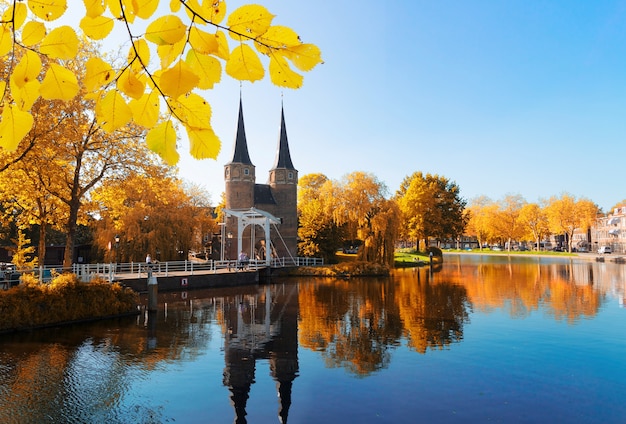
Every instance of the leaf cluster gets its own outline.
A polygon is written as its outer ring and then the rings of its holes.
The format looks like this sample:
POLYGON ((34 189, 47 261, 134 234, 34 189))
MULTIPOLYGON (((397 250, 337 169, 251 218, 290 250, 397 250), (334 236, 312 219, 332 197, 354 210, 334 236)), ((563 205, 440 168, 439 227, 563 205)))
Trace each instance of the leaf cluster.
POLYGON ((304 77, 294 70, 309 71, 322 61, 318 46, 302 42, 296 32, 287 27, 273 24, 274 15, 261 5, 242 6, 226 17, 226 2, 222 0, 171 0, 164 14, 159 0, 134 1, 128 0, 84 0, 85 14, 80 21, 81 34, 69 25, 54 27, 49 24, 68 13, 67 0, 29 0, 22 2, 14 1, 3 11, 0 23, 0 58, 5 62, 5 74, 0 83, 2 113, 0 123, 0 147, 13 152, 35 124, 31 109, 37 99, 68 101, 78 95, 94 101, 98 125, 107 132, 113 132, 132 122, 149 130, 145 142, 170 165, 177 164, 179 157, 177 141, 180 135, 177 126, 182 124, 190 143, 190 154, 197 159, 218 157, 220 143, 211 126, 211 106, 197 91, 209 89, 220 82, 223 72, 237 80, 254 82, 264 78, 265 71, 259 55, 269 57, 268 69, 271 81, 281 87, 300 88, 304 77), (65 64, 78 55, 82 38, 102 42, 117 32, 124 34, 131 43, 126 60, 119 66, 98 56, 91 57, 86 63, 84 78, 65 64), (234 48, 229 45, 229 39, 235 42, 234 48))

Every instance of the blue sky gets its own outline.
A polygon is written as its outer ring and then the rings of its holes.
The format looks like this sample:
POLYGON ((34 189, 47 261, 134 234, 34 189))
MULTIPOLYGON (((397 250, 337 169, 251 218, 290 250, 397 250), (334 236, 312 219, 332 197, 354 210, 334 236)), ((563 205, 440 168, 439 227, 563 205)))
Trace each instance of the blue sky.
MULTIPOLYGON (((223 144, 218 160, 195 161, 184 154, 179 166, 181 177, 205 187, 216 204, 224 188, 223 168, 232 155, 240 92, 242 96, 251 161, 256 165, 257 182, 265 183, 274 159, 279 134, 280 110, 283 101, 292 160, 300 175, 320 172, 335 180, 355 171, 371 172, 394 193, 404 178, 416 171, 441 175, 457 183, 465 200, 484 195, 496 201, 508 194, 519 194, 531 203, 566 193, 593 201, 606 211, 626 197, 623 174, 626 146, 626 1, 534 1, 410 0, 402 1, 338 0, 296 1, 260 0, 276 17, 273 23, 293 27, 304 41, 320 46, 325 63, 306 74, 301 90, 282 90, 268 81, 240 84, 226 76, 219 88, 205 93, 213 108, 213 125, 223 144)), ((246 2, 228 1, 229 12, 246 2)))

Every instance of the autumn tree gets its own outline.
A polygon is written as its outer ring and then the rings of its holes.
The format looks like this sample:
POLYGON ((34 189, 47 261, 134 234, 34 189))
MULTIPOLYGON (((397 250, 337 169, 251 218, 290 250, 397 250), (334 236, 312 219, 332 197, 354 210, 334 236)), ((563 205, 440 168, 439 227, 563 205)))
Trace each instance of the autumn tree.
POLYGON ((163 261, 187 259, 188 252, 193 249, 200 250, 203 238, 213 233, 217 226, 212 217, 212 210, 205 199, 186 191, 181 181, 171 176, 163 169, 153 168, 150 173, 132 174, 126 177, 108 181, 92 192, 93 205, 99 216, 95 232, 95 243, 110 262, 142 261, 149 252, 153 258, 163 261), (112 244, 116 237, 119 237, 119 245, 112 244))
POLYGON ((334 200, 333 193, 335 189, 333 182, 322 174, 307 174, 298 179, 298 220, 299 224, 298 233, 298 250, 301 255, 310 257, 321 256, 328 264, 336 261, 336 252, 341 246, 345 236, 345 226, 337 224, 333 219, 334 200))
POLYGON ((489 206, 494 204, 492 200, 485 196, 481 196, 471 200, 468 209, 468 222, 465 231, 465 233, 476 237, 479 244, 480 251, 482 249, 484 244, 488 242, 493 232, 491 227, 489 206))
POLYGON ((534 240, 537 250, 539 250, 541 241, 543 238, 549 234, 549 226, 548 219, 544 210, 538 203, 527 203, 522 206, 519 215, 519 222, 524 232, 524 236, 534 240))
POLYGON ((0 147, 13 153, 33 128, 36 121, 31 109, 37 99, 68 101, 78 96, 95 101, 94 122, 106 132, 113 133, 131 122, 147 130, 146 143, 169 164, 176 164, 178 159, 176 123, 180 123, 189 141, 191 155, 196 158, 215 158, 220 151, 220 143, 211 126, 211 106, 196 92, 213 88, 221 79, 223 73, 242 81, 258 81, 264 77, 265 70, 259 54, 269 58, 269 74, 272 82, 280 87, 299 88, 304 78, 291 67, 307 72, 321 62, 321 53, 315 45, 303 43, 295 31, 282 25, 273 25, 274 16, 262 5, 249 5, 238 8, 227 17, 225 1, 174 0, 169 2, 167 13, 158 0, 139 2, 108 0, 97 2, 84 2, 85 12, 80 22, 81 34, 67 24, 54 27, 51 23, 65 15, 68 9, 66 0, 5 1, 0 26, 0 61, 5 64, 0 86, 3 107, 0 123, 0 147), (82 36, 101 43, 117 34, 125 37, 130 45, 126 61, 119 65, 103 57, 92 57, 85 65, 83 75, 65 64, 79 54, 82 36), (51 61, 50 67, 41 66, 44 61, 51 61), (231 50, 229 38, 236 44, 231 50))
POLYGON ((390 246, 394 246, 397 235, 397 227, 399 223, 399 215, 395 205, 386 199, 387 190, 386 186, 370 173, 358 171, 345 176, 339 184, 334 196, 336 203, 333 210, 333 219, 337 225, 345 225, 348 238, 363 240, 363 246, 358 253, 360 259, 375 262, 389 264, 393 261, 393 255, 389 253, 390 246))
POLYGON ((498 204, 499 207, 496 218, 493 223, 499 236, 506 240, 506 246, 508 251, 511 251, 512 240, 518 240, 524 235, 523 228, 519 220, 520 211, 526 203, 525 199, 520 195, 508 194, 498 204))
MULTIPOLYGON (((22 160, 5 169, 5 172, 0 172, 0 199, 1 209, 4 216, 4 222, 10 222, 18 228, 25 229, 31 229, 37 226, 39 231, 37 255, 43 265, 45 259, 48 228, 61 230, 64 214, 64 206, 59 199, 49 194, 39 175, 47 170, 39 167, 36 161, 22 160)), ((0 158, 0 163, 7 163, 4 158, 0 158)))
POLYGON ((455 238, 463 234, 467 221, 465 211, 466 201, 460 197, 460 189, 458 185, 442 176, 427 174, 425 175, 421 172, 416 172, 405 178, 395 196, 402 214, 402 223, 401 227, 404 235, 415 238, 419 248, 419 240, 424 240, 427 247, 430 237, 440 240, 455 238))
POLYGON ((573 234, 576 229, 587 230, 595 218, 599 209, 594 203, 587 199, 583 198, 578 200, 573 196, 567 193, 563 193, 560 197, 552 197, 548 202, 545 209, 551 231, 555 234, 560 234, 565 235, 569 252, 572 251, 573 234))

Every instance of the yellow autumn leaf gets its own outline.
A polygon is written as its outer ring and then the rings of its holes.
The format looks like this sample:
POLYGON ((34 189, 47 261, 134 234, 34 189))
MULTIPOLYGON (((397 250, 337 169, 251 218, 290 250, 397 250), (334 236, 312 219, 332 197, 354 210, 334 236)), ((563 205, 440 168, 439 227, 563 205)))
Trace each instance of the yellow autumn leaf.
POLYGON ((284 57, 277 55, 272 55, 270 58, 269 68, 270 78, 272 83, 280 87, 296 89, 300 88, 302 86, 303 76, 293 71, 284 57))
POLYGON ((216 159, 219 154, 221 147, 221 142, 217 136, 211 128, 199 128, 189 127, 185 127, 187 133, 190 145, 190 153, 193 158, 198 159, 216 159))
POLYGON ((19 144, 32 128, 34 121, 33 117, 29 112, 21 111, 14 105, 5 107, 2 114, 2 119, 0 123, 0 146, 10 152, 14 152, 17 148, 19 144))
POLYGON ((129 106, 132 112, 133 119, 137 124, 151 129, 157 123, 159 116, 160 96, 157 90, 153 90, 148 93, 144 93, 142 97, 138 99, 134 99, 129 102, 129 106))
POLYGON ((264 76, 264 68, 258 56, 251 47, 245 44, 243 44, 234 48, 226 64, 225 70, 228 75, 238 80, 255 82, 253 81, 261 80, 264 76))
POLYGON ((5 11, 2 16, 2 21, 7 22, 12 21, 14 30, 17 30, 22 27, 27 17, 28 12, 27 7, 24 3, 18 2, 13 2, 13 5, 9 6, 5 11))
POLYGON ((217 52, 219 47, 217 39, 215 35, 199 29, 195 26, 190 29, 189 36, 189 42, 193 49, 203 54, 213 54, 217 52))
POLYGON ((6 81, 0 80, 0 103, 1 105, 4 101, 5 92, 6 88, 6 81))
POLYGON ((44 24, 40 22, 36 21, 28 21, 25 25, 22 31, 22 43, 26 46, 33 46, 39 43, 45 37, 46 33, 46 28, 44 24))
POLYGON ((20 61, 16 66, 10 77, 11 82, 15 84, 19 88, 20 88, 30 81, 36 80, 42 69, 42 63, 38 54, 30 50, 26 50, 20 61))
POLYGON ((116 12, 119 7, 120 11, 120 16, 122 8, 124 12, 123 14, 124 18, 128 23, 133 24, 135 19, 138 7, 138 2, 135 0, 108 0, 109 7, 111 11, 113 10, 111 7, 112 3, 117 3, 116 7, 115 5, 116 12))
POLYGON ((321 51, 315 44, 301 44, 299 45, 287 48, 283 53, 285 57, 289 59, 297 68, 303 71, 310 71, 317 65, 323 63, 321 56, 321 51))
POLYGON ((211 108, 208 102, 198 94, 192 93, 190 95, 181 97, 176 102, 172 102, 171 105, 175 110, 176 114, 186 126, 201 128, 210 128, 211 126, 210 122, 212 113, 211 108))
POLYGON ((36 79, 26 83, 19 87, 11 80, 11 93, 16 106, 21 110, 25 111, 29 111, 34 103, 40 96, 40 89, 41 83, 36 79))
POLYGON ((81 19, 79 26, 88 37, 94 40, 100 40, 106 38, 114 28, 114 19, 103 16, 98 16, 93 18, 88 16, 86 16, 81 19))
POLYGON ((237 40, 253 39, 265 33, 269 28, 274 17, 264 6, 258 5, 244 5, 231 13, 227 20, 227 24, 231 32, 229 32, 230 36, 237 40), (240 37, 241 34, 245 37, 240 37))
POLYGON ((143 19, 147 19, 151 17, 155 12, 159 4, 159 0, 135 0, 137 4, 136 10, 136 14, 139 18, 143 19))
POLYGON ((218 50, 215 55, 224 60, 228 60, 230 56, 230 51, 228 43, 228 39, 225 33, 221 31, 216 31, 215 35, 218 43, 218 50))
POLYGON ((145 34, 145 38, 149 41, 159 46, 175 44, 183 39, 186 33, 186 26, 177 15, 166 15, 154 20, 147 28, 145 34))
POLYGON ((117 82, 117 88, 122 92, 132 98, 138 99, 142 97, 145 91, 145 82, 140 79, 131 68, 126 68, 122 74, 118 77, 117 82))
POLYGON ((301 44, 298 34, 289 27, 281 26, 271 26, 263 35, 255 39, 255 45, 258 51, 263 54, 269 55, 272 49, 283 49, 301 44))
POLYGON ((180 0, 170 0, 170 4, 169 2, 171 12, 176 13, 180 10, 182 4, 181 4, 180 0))
POLYGON ((64 14, 67 9, 67 4, 66 0, 27 0, 28 8, 38 17, 46 21, 51 21, 55 20, 59 18, 64 14))
POLYGON ((173 166, 178 163, 179 157, 176 144, 177 140, 176 132, 171 121, 167 120, 148 131, 146 138, 146 141, 148 148, 159 155, 168 165, 173 166))
POLYGON ((148 65, 150 61, 150 49, 147 43, 144 39, 140 39, 133 42, 133 46, 129 49, 128 58, 128 63, 136 70, 142 69, 143 67, 148 65))
POLYGON ((12 50, 13 46, 13 33, 8 23, 0 24, 0 56, 3 56, 7 54, 12 50))
POLYGON ((110 90, 101 98, 96 103, 96 118, 103 130, 110 133, 120 128, 129 122, 132 118, 132 112, 131 110, 120 93, 115 90, 110 90))
POLYGON ((79 40, 73 28, 69 26, 59 26, 61 27, 54 28, 43 40, 40 46, 40 52, 51 57, 65 60, 74 58, 78 52, 78 46, 79 40))
POLYGON ((78 93, 79 89, 77 79, 73 72, 55 63, 51 63, 41 84, 40 92, 42 97, 48 100, 56 99, 65 100, 70 100, 78 93))
POLYGON ((87 60, 85 66, 86 72, 84 80, 85 87, 88 92, 92 92, 98 90, 110 82, 113 78, 114 72, 110 64, 97 57, 92 57, 87 60))
POLYGON ((105 12, 106 8, 105 7, 105 3, 101 0, 83 0, 84 5, 86 10, 85 16, 87 16, 91 18, 95 18, 101 15, 105 12))
POLYGON ((202 14, 205 19, 214 24, 220 24, 223 20, 225 18, 227 9, 226 4, 224 0, 204 0, 202 3, 202 14))
POLYGON ((180 60, 172 67, 162 72, 160 76, 160 85, 161 89, 166 95, 176 99, 180 96, 188 93, 198 85, 199 78, 185 62, 180 60))
POLYGON ((165 45, 157 46, 157 54, 160 59, 161 68, 164 69, 168 68, 181 54, 186 44, 186 39, 184 38, 179 41, 179 42, 172 45, 165 45))
POLYGON ((220 82, 222 73, 222 67, 221 62, 212 56, 199 54, 192 50, 190 50, 187 55, 185 60, 192 70, 199 78, 197 87, 204 90, 213 88, 215 84, 220 82))
MULTIPOLYGON (((120 20, 123 19, 122 8, 122 6, 119 0, 104 0, 105 5, 108 6, 110 12, 113 17, 120 20)), ((129 17, 131 18, 129 19, 134 19, 134 15, 129 17)), ((130 20, 128 21, 131 22, 130 20)))

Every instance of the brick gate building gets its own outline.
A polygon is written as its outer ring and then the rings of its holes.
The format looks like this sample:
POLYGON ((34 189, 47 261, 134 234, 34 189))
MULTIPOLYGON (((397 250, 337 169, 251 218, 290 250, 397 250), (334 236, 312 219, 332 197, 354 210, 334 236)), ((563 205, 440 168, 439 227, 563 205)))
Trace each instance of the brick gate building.
MULTIPOLYGON (((256 184, 256 170, 250 159, 245 131, 242 101, 240 100, 237 131, 231 161, 225 165, 225 209, 242 211, 254 208, 268 213, 277 218, 280 224, 272 226, 270 232, 271 245, 270 250, 272 256, 281 257, 297 257, 297 193, 298 173, 293 165, 290 154, 283 110, 281 106, 281 117, 278 143, 274 165, 270 170, 267 184, 256 184)), ((244 252, 251 258, 265 258, 265 231, 261 226, 253 225, 244 229, 241 237, 244 252)), ((223 234, 228 235, 228 240, 237 240, 237 219, 231 216, 226 218, 223 234)), ((226 242, 225 247, 226 259, 237 259, 237 242, 226 242)))

